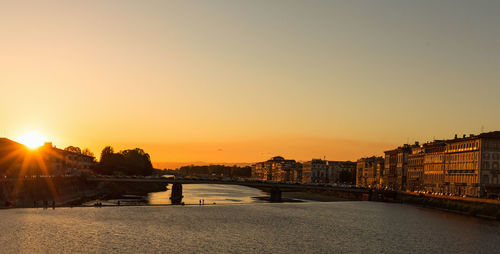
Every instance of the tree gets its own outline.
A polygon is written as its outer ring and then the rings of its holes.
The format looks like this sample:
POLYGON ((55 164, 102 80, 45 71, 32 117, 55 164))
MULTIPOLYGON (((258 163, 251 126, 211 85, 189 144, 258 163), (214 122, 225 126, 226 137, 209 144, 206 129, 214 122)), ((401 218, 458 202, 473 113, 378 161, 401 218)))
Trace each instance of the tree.
POLYGON ((186 166, 180 167, 179 172, 182 174, 186 175, 209 176, 215 176, 219 177, 223 176, 236 177, 251 177, 251 167, 239 167, 235 165, 233 166, 218 165, 200 166, 196 166, 192 165, 190 166, 186 166))
POLYGON ((124 150, 120 152, 124 159, 126 173, 130 174, 147 175, 151 175, 153 169, 149 154, 145 153, 143 149, 137 148, 129 150, 124 150))
POLYGON ((353 180, 354 178, 352 173, 346 170, 342 170, 339 174, 339 182, 346 183, 353 183, 353 180))
POLYGON ((107 146, 102 150, 101 155, 100 161, 106 160, 110 158, 113 153, 114 155, 114 150, 111 146, 107 146))
POLYGON ((87 156, 94 157, 94 153, 89 150, 91 149, 86 148, 82 150, 81 153, 82 154, 87 156))
POLYGON ((107 146, 102 150, 98 169, 99 173, 109 175, 109 174, 113 174, 118 163, 118 161, 115 157, 114 151, 112 147, 111 146, 107 146))
POLYGON ((138 148, 127 150, 123 150, 118 153, 114 153, 113 147, 107 146, 102 150, 101 154, 101 158, 99 164, 99 170, 101 174, 113 174, 136 175, 151 175, 153 171, 153 167, 150 158, 149 154, 145 153, 142 149, 138 148))
POLYGON ((67 151, 80 154, 82 153, 80 148, 78 147, 73 146, 69 146, 67 147, 63 150, 67 151))

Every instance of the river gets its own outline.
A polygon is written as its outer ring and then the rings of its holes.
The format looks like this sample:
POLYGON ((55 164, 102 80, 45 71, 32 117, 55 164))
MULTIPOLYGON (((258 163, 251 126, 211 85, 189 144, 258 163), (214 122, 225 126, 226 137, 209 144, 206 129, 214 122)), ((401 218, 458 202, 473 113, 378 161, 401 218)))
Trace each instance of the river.
MULTIPOLYGON (((183 184, 183 197, 182 201, 186 204, 199 204, 200 199, 206 204, 226 204, 249 203, 257 202, 259 201, 253 197, 260 197, 269 195, 257 189, 243 186, 235 185, 205 184, 183 184)), ((149 204, 156 205, 162 205, 171 204, 170 198, 171 194, 170 187, 167 191, 150 193, 148 197, 149 204)))
MULTIPOLYGON (((87 207, 47 209, 16 209, 0 210, 2 229, 0 236, 1 253, 73 252, 110 253, 268 253, 434 253, 498 253, 500 249, 500 222, 465 216, 406 205, 374 202, 325 202, 275 203, 253 202, 249 196, 243 197, 238 186, 232 186, 237 195, 231 196, 224 190, 207 195, 203 194, 206 204, 217 198, 217 205, 165 206, 132 206, 91 208, 87 207), (230 196, 229 204, 221 204, 230 196)), ((184 193, 195 201, 200 199, 185 187, 184 193)), ((242 187, 241 192, 249 191, 246 187, 242 187)), ((150 194, 157 197, 163 194, 150 194)), ((202 191, 194 186, 195 191, 202 191)), ((155 202, 161 202, 159 197, 155 202)))

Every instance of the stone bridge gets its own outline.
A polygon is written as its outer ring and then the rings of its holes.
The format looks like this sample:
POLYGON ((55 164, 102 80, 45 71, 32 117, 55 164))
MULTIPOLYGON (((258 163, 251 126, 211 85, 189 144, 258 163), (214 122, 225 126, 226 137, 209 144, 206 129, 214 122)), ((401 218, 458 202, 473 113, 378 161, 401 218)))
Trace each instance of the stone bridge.
POLYGON ((370 200, 371 192, 369 189, 352 187, 336 187, 320 185, 275 183, 256 181, 232 181, 213 179, 168 179, 164 178, 156 179, 119 178, 118 178, 88 178, 87 181, 106 182, 146 182, 157 183, 159 182, 172 185, 171 190, 172 190, 171 199, 173 204, 179 204, 182 199, 182 184, 209 184, 232 185, 238 185, 257 188, 269 193, 271 202, 281 202, 281 192, 322 191, 334 196, 350 200, 370 200))
POLYGON ((182 185, 187 184, 209 184, 232 185, 238 185, 257 188, 269 193, 271 202, 280 202, 282 192, 297 192, 316 191, 347 200, 372 200, 372 197, 380 197, 380 193, 373 193, 370 189, 350 187, 336 187, 320 185, 306 184, 296 184, 276 183, 256 181, 246 181, 238 180, 232 181, 212 179, 189 179, 145 178, 127 178, 91 177, 87 178, 79 177, 39 177, 35 178, 0 179, 0 206, 8 206, 8 203, 13 203, 18 207, 32 207, 35 202, 43 200, 52 200, 60 204, 67 204, 68 201, 81 199, 82 197, 97 196, 103 193, 94 193, 96 187, 106 182, 110 184, 121 183, 128 186, 133 185, 149 186, 161 184, 171 185, 171 198, 172 204, 180 204, 182 200, 182 185))

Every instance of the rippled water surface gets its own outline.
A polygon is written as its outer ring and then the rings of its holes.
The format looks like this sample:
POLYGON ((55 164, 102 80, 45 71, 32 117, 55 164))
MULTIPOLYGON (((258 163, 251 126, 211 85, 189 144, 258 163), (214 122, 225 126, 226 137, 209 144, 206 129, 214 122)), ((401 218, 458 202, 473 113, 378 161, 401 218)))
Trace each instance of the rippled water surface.
MULTIPOLYGON (((233 185, 205 184, 183 184, 183 195, 184 197, 182 201, 186 204, 199 204, 199 200, 203 200, 205 204, 222 204, 245 203, 257 202, 258 201, 252 197, 265 196, 269 195, 257 189, 243 186, 233 185)), ((170 188, 167 191, 161 192, 150 193, 148 197, 149 203, 155 205, 171 204, 170 198, 171 194, 171 186, 167 186, 170 188)))
POLYGON ((500 249, 500 222, 485 220, 404 205, 372 202, 307 202, 303 203, 258 203, 227 205, 195 206, 142 206, 91 208, 59 208, 55 210, 29 209, 0 210, 2 229, 0 236, 1 252, 14 253, 21 252, 25 253, 54 252, 60 253, 77 252, 106 253, 208 253, 221 252, 246 253, 344 253, 348 252, 379 253, 497 253, 500 249))

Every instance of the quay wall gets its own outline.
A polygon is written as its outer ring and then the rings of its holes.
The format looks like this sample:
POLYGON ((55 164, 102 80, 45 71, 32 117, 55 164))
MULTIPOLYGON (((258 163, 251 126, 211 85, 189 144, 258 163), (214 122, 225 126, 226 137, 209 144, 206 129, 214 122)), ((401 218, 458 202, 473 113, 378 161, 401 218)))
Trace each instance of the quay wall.
POLYGON ((0 179, 0 208, 19 207, 28 207, 41 206, 45 200, 51 203, 54 200, 57 206, 79 205, 84 202, 95 199, 103 199, 118 198, 125 194, 134 195, 145 195, 150 192, 165 191, 167 184, 163 183, 123 182, 118 183, 114 182, 98 182, 88 181, 83 177, 51 177, 49 178, 17 179, 0 179))
POLYGON ((422 194, 407 192, 397 192, 394 201, 397 202, 431 208, 468 215, 480 217, 500 220, 500 200, 494 200, 474 198, 462 197, 445 196, 422 194))

